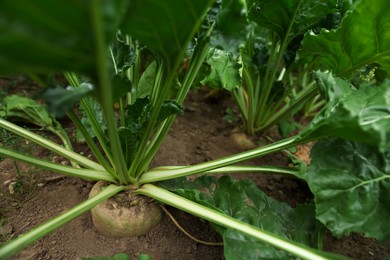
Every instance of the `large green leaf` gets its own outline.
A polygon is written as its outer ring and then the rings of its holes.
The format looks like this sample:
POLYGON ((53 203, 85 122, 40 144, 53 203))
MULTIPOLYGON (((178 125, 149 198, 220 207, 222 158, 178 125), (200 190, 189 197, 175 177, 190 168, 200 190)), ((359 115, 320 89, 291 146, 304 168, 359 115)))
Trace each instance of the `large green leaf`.
MULTIPOLYGON (((211 0, 198 0, 195 2, 191 0, 132 0, 126 16, 123 22, 122 31, 132 36, 159 53, 170 63, 174 63, 184 52, 188 44, 198 27, 205 12, 213 1, 211 0)), ((174 64, 170 64, 172 67, 174 64)))
POLYGON ((340 137, 349 140, 364 142, 375 146, 384 151, 390 148, 390 80, 385 80, 381 85, 362 85, 357 89, 353 88, 350 82, 334 77, 329 73, 316 72, 318 85, 328 100, 327 104, 324 108, 300 134, 300 138, 307 140, 330 136, 340 137))
POLYGON ((311 189, 315 196, 317 218, 331 230, 337 236, 344 235, 354 232, 359 232, 383 241, 390 238, 390 206, 390 150, 383 152, 378 152, 377 148, 359 143, 347 141, 340 139, 319 141, 313 148, 311 154, 312 160, 307 173, 306 178, 311 189))
POLYGON ((384 67, 387 71, 390 71, 390 1, 386 0, 379 0, 373 1, 367 0, 363 0, 358 2, 352 12, 347 15, 343 20, 339 28, 329 31, 323 30, 318 36, 312 33, 305 35, 303 42, 303 49, 299 52, 299 56, 307 62, 315 61, 316 67, 331 70, 337 75, 347 76, 351 73, 365 65, 373 63, 378 63, 384 67))
POLYGON ((203 22, 202 27, 205 30, 209 30, 212 25, 213 29, 210 38, 210 42, 212 46, 226 51, 232 53, 235 58, 239 55, 239 48, 241 44, 244 44, 250 27, 247 19, 244 5, 244 1, 230 0, 218 0, 208 12, 203 22))
POLYGON ((298 35, 304 33, 328 15, 336 11, 337 0, 268 0, 247 0, 249 18, 257 23, 261 26, 269 29, 279 35, 280 39, 284 39, 288 42, 298 35))
POLYGON ((127 0, 112 1, 106 0, 89 1, 67 0, 52 1, 48 0, 38 0, 34 1, 24 0, 17 1, 9 0, 1 1, 0 16, 0 72, 10 73, 33 72, 73 71, 95 76, 95 63, 96 51, 92 11, 95 5, 99 5, 102 12, 103 30, 107 39, 111 39, 116 31, 127 4, 127 0))
MULTIPOLYGON (((169 189, 178 194, 189 199, 260 228, 285 238, 290 239, 309 245, 313 243, 312 237, 316 230, 316 222, 314 218, 314 209, 310 206, 300 206, 294 209, 284 203, 267 196, 265 193, 258 189, 254 183, 248 180, 237 181, 227 176, 222 177, 218 179, 214 177, 204 176, 197 179, 193 182, 186 181, 184 178, 171 180, 161 183, 162 186, 169 189)), ((217 226, 216 229, 222 235, 224 240, 225 256, 228 259, 277 259, 289 257, 285 252, 274 248, 266 244, 260 242, 235 230, 227 229, 217 226)))

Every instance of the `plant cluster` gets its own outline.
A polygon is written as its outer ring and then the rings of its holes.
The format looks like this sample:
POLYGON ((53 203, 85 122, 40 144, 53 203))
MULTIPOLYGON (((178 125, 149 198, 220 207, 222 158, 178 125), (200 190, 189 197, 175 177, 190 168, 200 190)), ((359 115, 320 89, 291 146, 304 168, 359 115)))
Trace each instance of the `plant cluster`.
MULTIPOLYGON (((356 231, 385 242, 390 236, 388 201, 390 167, 390 81, 387 77, 390 57, 390 2, 386 0, 369 1, 365 0, 257 0, 237 1, 188 0, 48 1, 18 1, 4 0, 0 12, 0 71, 3 75, 27 73, 43 85, 42 97, 46 104, 25 97, 7 96, 1 100, 0 127, 70 160, 71 166, 58 164, 18 152, 9 147, 0 146, 0 156, 22 161, 44 169, 89 180, 105 182, 96 194, 75 207, 0 247, 0 258, 8 257, 111 197, 128 191, 129 203, 144 210, 140 197, 145 196, 208 220, 223 237, 225 258, 230 259, 289 258, 293 255, 306 259, 343 259, 320 250, 321 240, 315 241, 319 231, 325 227, 338 237, 356 231), (194 165, 149 167, 178 113, 183 113, 182 105, 191 86, 199 82, 230 89, 242 114, 248 133, 263 132, 305 104, 315 104, 321 95, 320 110, 306 127, 296 135, 245 152, 194 165), (306 181, 314 195, 314 205, 300 205, 295 208, 269 197, 248 180, 237 181, 229 176, 218 178, 209 175, 236 172, 266 172, 290 175, 306 181), (318 141, 311 152, 312 161, 308 167, 242 166, 241 162, 283 150, 312 141, 318 141), (73 151, 71 140, 56 118, 68 116, 95 157, 94 161, 73 151), (10 121, 14 118, 23 119, 59 136, 63 144, 55 143, 10 121), (68 86, 47 86, 48 78, 54 73, 63 73, 68 86), (206 174, 192 182, 184 177, 195 174, 206 174)), ((132 227, 138 235, 152 227, 132 227)))

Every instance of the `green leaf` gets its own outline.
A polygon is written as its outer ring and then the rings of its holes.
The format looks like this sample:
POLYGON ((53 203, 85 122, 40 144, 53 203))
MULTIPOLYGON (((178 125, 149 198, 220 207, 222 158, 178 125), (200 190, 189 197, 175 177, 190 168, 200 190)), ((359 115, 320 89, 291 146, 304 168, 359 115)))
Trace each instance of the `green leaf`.
POLYGON ((373 1, 367 0, 363 0, 358 2, 352 12, 348 14, 342 21, 340 27, 334 30, 328 31, 323 30, 320 34, 316 35, 311 33, 305 35, 303 42, 303 48, 299 51, 299 55, 304 61, 308 62, 315 61, 316 67, 324 69, 332 70, 336 75, 347 76, 358 69, 366 65, 373 63, 378 63, 389 72, 390 68, 390 2, 387 0, 379 0, 373 1))
POLYGON ((122 35, 118 33, 116 39, 113 41, 112 46, 112 58, 114 61, 116 69, 117 74, 121 74, 125 72, 128 68, 135 63, 136 57, 134 50, 125 42, 125 40, 122 35))
MULTIPOLYGON (((94 117, 100 126, 103 132, 107 129, 101 105, 92 97, 91 96, 87 96, 85 97, 84 97, 89 106, 90 106, 91 110, 90 112, 93 113, 94 117)), ((80 106, 80 111, 82 115, 81 121, 88 133, 92 138, 97 136, 96 135, 91 124, 88 119, 86 113, 83 108, 84 107, 80 106)), ((84 138, 79 130, 77 128, 77 139, 83 142, 84 138)))
MULTIPOLYGON (((147 125, 150 119, 152 109, 149 98, 145 97, 146 98, 138 98, 135 103, 126 107, 126 111, 125 120, 126 125, 123 127, 119 127, 118 132, 123 152, 128 166, 130 166, 138 149, 142 139, 144 136, 147 125)), ((155 123, 155 127, 170 116, 181 113, 183 112, 182 108, 174 101, 168 100, 163 103, 157 119, 155 123)))
POLYGON ((23 120, 43 128, 50 127, 54 127, 54 125, 59 123, 49 114, 46 105, 40 104, 34 100, 29 98, 16 95, 12 95, 10 96, 6 96, 3 101, 4 105, 5 117, 9 118, 14 118, 18 120, 23 120))
POLYGON ((214 49, 210 58, 206 61, 211 67, 210 74, 205 77, 205 78, 201 80, 201 84, 210 86, 216 88, 224 88, 230 91, 237 87, 241 86, 241 82, 238 65, 233 58, 232 54, 222 50, 214 49))
POLYGON ((316 75, 318 84, 321 90, 329 101, 323 109, 301 133, 299 138, 307 140, 330 136, 338 137, 354 141, 358 141, 377 146, 382 152, 390 148, 390 80, 385 80, 382 84, 375 86, 367 85, 361 85, 359 89, 354 89, 348 81, 333 77, 330 73, 317 72, 316 75))
POLYGON ((45 100, 50 110, 51 111, 57 115, 55 116, 61 117, 65 115, 70 109, 84 97, 89 94, 93 90, 93 86, 89 83, 83 83, 77 87, 72 87, 70 86, 65 89, 60 87, 49 88, 45 89, 42 95, 43 99, 45 100))
POLYGON ((137 98, 143 98, 147 96, 151 93, 155 81, 157 70, 157 64, 155 61, 148 65, 148 66, 144 72, 142 74, 140 78, 139 83, 137 87, 137 93, 136 91, 137 98))
MULTIPOLYGON (((314 209, 310 206, 303 206, 293 209, 285 203, 276 201, 257 188, 255 184, 248 180, 236 181, 228 176, 224 176, 219 179, 208 176, 202 176, 193 182, 189 182, 183 178, 162 182, 161 185, 184 197, 250 224, 285 238, 294 240, 305 244, 312 245, 312 236, 316 228, 316 222, 314 216, 314 209)), ((223 228, 218 226, 215 228, 222 235, 224 240, 225 256, 228 259, 272 259, 284 257, 288 257, 285 252, 274 248, 258 241, 237 231, 223 228)))
POLYGON ((247 0, 248 14, 249 19, 254 21, 261 26, 269 29, 279 35, 280 39, 288 42, 296 36, 304 33, 311 28, 328 15, 336 11, 337 0, 321 0, 323 1, 315 0, 247 0))
POLYGON ((129 260, 131 259, 128 254, 122 253, 121 254, 117 254, 113 256, 99 256, 93 257, 81 258, 81 260, 129 260))
POLYGON ((211 34, 210 41, 212 46, 226 51, 232 53, 235 58, 239 55, 239 49, 240 45, 245 43, 246 37, 249 30, 248 25, 249 25, 247 19, 243 1, 231 0, 225 0, 221 1, 216 1, 213 6, 208 12, 203 23, 204 30, 209 30, 211 26, 214 26, 211 34))
POLYGON ((136 258, 139 260, 151 260, 154 259, 150 256, 145 254, 141 254, 136 258))
POLYGON ((169 65, 167 66, 173 66, 177 58, 182 56, 188 44, 198 27, 205 12, 212 2, 211 0, 199 0, 195 2, 191 0, 167 0, 163 1, 157 0, 135 0, 130 2, 129 9, 123 22, 121 30, 126 33, 137 39, 141 42, 159 53, 165 58, 169 65))
POLYGON ((96 75, 95 69, 96 55, 95 37, 92 28, 92 11, 94 4, 100 5, 102 11, 103 29, 108 40, 113 38, 127 5, 128 0, 111 1, 103 0, 92 3, 88 1, 64 0, 59 1, 41 0, 32 1, 26 0, 17 1, 5 0, 1 2, 0 17, 0 61, 0 72, 11 73, 21 73, 25 72, 38 73, 65 71, 71 71, 78 72, 92 76, 96 75))
POLYGON ((112 87, 113 103, 117 101, 126 95, 126 93, 130 92, 132 88, 132 84, 130 80, 125 76, 124 76, 117 74, 112 77, 112 87))
POLYGON ((370 237, 384 241, 390 238, 390 223, 387 221, 390 217, 389 201, 390 199, 390 150, 383 152, 379 152, 377 148, 360 143, 352 142, 339 139, 319 141, 313 148, 311 154, 312 160, 307 172, 306 177, 310 188, 314 194, 316 203, 316 210, 317 218, 333 232, 336 236, 346 235, 352 232, 358 232, 370 237))

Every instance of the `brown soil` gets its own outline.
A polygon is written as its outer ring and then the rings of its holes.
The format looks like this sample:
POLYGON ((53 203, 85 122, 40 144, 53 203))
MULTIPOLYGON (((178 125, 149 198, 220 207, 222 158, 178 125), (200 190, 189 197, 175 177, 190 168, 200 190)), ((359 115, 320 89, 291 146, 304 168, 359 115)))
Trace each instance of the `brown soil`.
MULTIPOLYGON (((92 223, 90 213, 86 213, 79 217, 25 249, 12 259, 77 259, 81 257, 102 256, 110 256, 120 253, 128 253, 132 259, 141 254, 151 255, 155 259, 223 259, 223 247, 198 244, 183 234, 167 216, 148 234, 138 237, 117 239, 104 237, 97 232, 92 223)), ((30 167, 22 164, 18 167, 23 176, 27 176, 21 190, 12 195, 9 194, 9 182, 16 179, 16 169, 13 161, 7 159, 0 162, 0 186, 1 190, 0 205, 0 225, 6 235, 0 238, 0 242, 14 237, 31 229, 41 223, 76 205, 86 199, 93 183, 70 177, 64 177, 51 173, 41 171, 37 172, 30 167)), ((191 93, 185 105, 186 111, 183 116, 178 117, 175 124, 155 160, 152 166, 169 165, 187 165, 207 161, 239 152, 239 148, 231 142, 229 136, 234 126, 222 119, 230 102, 228 98, 205 98, 205 93, 199 90, 191 93)), ((302 203, 312 200, 309 190, 305 184, 295 179, 267 174, 240 174, 238 178, 251 178, 263 190, 277 199, 288 202, 292 207, 298 202, 302 203)), ((390 254, 390 246, 382 247, 373 240, 354 235, 338 240, 327 234, 325 241, 325 249, 340 254, 346 255, 354 259, 381 259, 390 254)), ((167 207, 170 212, 187 231, 198 239, 216 242, 221 241, 220 236, 212 230, 208 223, 171 207, 167 207)), ((268 165, 286 165, 288 162, 283 154, 275 154, 248 163, 268 165)), ((50 155, 41 151, 41 157, 50 155)))

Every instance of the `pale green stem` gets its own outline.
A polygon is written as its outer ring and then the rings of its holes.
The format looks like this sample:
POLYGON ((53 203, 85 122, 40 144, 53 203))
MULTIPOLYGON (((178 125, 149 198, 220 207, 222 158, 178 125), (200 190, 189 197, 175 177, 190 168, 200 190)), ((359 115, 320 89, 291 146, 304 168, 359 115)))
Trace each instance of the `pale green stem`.
POLYGON ((162 202, 199 217, 221 226, 237 230, 270 245, 288 252, 304 259, 317 260, 323 260, 327 259, 306 246, 297 243, 277 236, 246 223, 212 209, 189 200, 172 193, 166 190, 150 184, 146 184, 136 191, 136 193, 148 196, 162 202))
MULTIPOLYGON (((193 56, 191 60, 178 95, 176 101, 180 105, 182 105, 199 71, 210 50, 210 46, 208 37, 204 37, 206 38, 199 39, 194 51, 193 56)), ((164 121, 156 132, 149 144, 147 152, 142 161, 139 168, 139 172, 144 172, 149 166, 155 155, 156 154, 169 131, 176 117, 177 116, 172 116, 164 121)))
POLYGON ((114 160, 115 160, 115 165, 113 165, 118 173, 121 184, 125 184, 134 183, 135 179, 128 175, 127 174, 127 169, 118 134, 116 124, 112 101, 112 87, 108 72, 107 55, 107 49, 103 23, 101 5, 100 0, 94 0, 91 4, 92 30, 95 38, 96 46, 96 57, 97 65, 96 70, 98 81, 97 91, 103 110, 106 122, 109 140, 114 160))
POLYGON ((266 131, 272 126, 279 121, 287 116, 295 109, 304 103, 312 98, 318 93, 317 89, 315 85, 312 85, 305 88, 300 92, 299 92, 294 100, 291 104, 285 106, 281 109, 273 114, 262 126, 261 131, 266 131))
MULTIPOLYGON (((80 102, 80 106, 84 111, 96 137, 98 140, 100 145, 111 164, 113 166, 115 165, 111 152, 106 145, 107 141, 106 137, 101 127, 89 102, 87 98, 83 98, 80 102)), ((68 115, 71 119, 77 126, 82 133, 91 148, 101 164, 110 172, 113 173, 113 170, 108 170, 108 169, 113 167, 107 165, 107 163, 103 163, 103 161, 100 161, 99 158, 102 159, 102 157, 97 155, 98 149, 94 150, 96 145, 92 144, 92 142, 87 140, 91 139, 86 131, 83 131, 84 128, 82 124, 76 124, 79 123, 74 120, 78 117, 72 116, 70 111, 68 115)), ((65 72, 64 74, 69 83, 74 87, 77 87, 81 84, 76 74, 68 72, 65 72)))
POLYGON ((111 197, 119 192, 124 190, 126 188, 124 186, 120 186, 110 185, 105 188, 100 192, 93 197, 90 198, 73 208, 67 211, 61 215, 54 218, 41 225, 25 234, 22 235, 13 240, 12 240, 1 246, 0 251, 0 259, 5 259, 17 253, 32 243, 46 235, 54 231, 97 205, 103 201, 111 197))
POLYGON ((58 164, 55 164, 51 162, 25 155, 19 153, 10 149, 5 148, 0 146, 0 155, 30 164, 38 167, 44 169, 63 174, 70 176, 78 177, 86 179, 95 180, 102 180, 110 182, 117 182, 110 174, 105 171, 100 171, 88 169, 84 169, 71 167, 58 164))
POLYGON ((215 169, 231 165, 251 159, 266 155, 271 153, 289 148, 298 144, 296 136, 291 138, 285 139, 265 146, 241 153, 229 156, 208 162, 198 164, 184 167, 176 169, 165 171, 160 171, 157 177, 153 170, 152 170, 143 174, 140 179, 138 183, 141 184, 164 180, 174 178, 196 174, 203 173, 207 171, 215 170, 215 169))
POLYGON ((68 111, 68 116, 76 126, 77 128, 82 134, 86 142, 93 153, 99 162, 105 169, 108 172, 112 175, 116 177, 117 177, 117 173, 114 170, 110 165, 104 156, 100 151, 98 147, 95 142, 89 134, 82 123, 81 122, 77 117, 73 111, 69 112, 68 111))
POLYGON ((25 129, 5 120, 0 117, 0 127, 4 128, 4 129, 22 137, 41 146, 50 150, 70 160, 72 160, 85 167, 96 170, 101 171, 106 170, 101 165, 79 154, 69 150, 53 142, 25 129))
MULTIPOLYGON (((46 128, 53 133, 55 133, 61 140, 65 148, 71 151, 73 151, 73 148, 70 140, 67 134, 60 124, 58 124, 57 123, 56 128, 48 127, 46 128)), ((77 163, 72 160, 70 160, 70 164, 71 163, 73 167, 77 168, 81 168, 80 167, 77 163)))
MULTIPOLYGON (((294 176, 299 178, 303 177, 301 173, 298 169, 294 168, 287 167, 267 166, 227 166, 204 172, 201 174, 221 174, 244 173, 265 173, 263 172, 272 173, 276 173, 286 175, 294 176)), ((150 176, 154 174, 156 178, 159 178, 160 171, 165 172, 170 170, 179 169, 187 166, 162 166, 160 167, 152 168, 150 176)))

